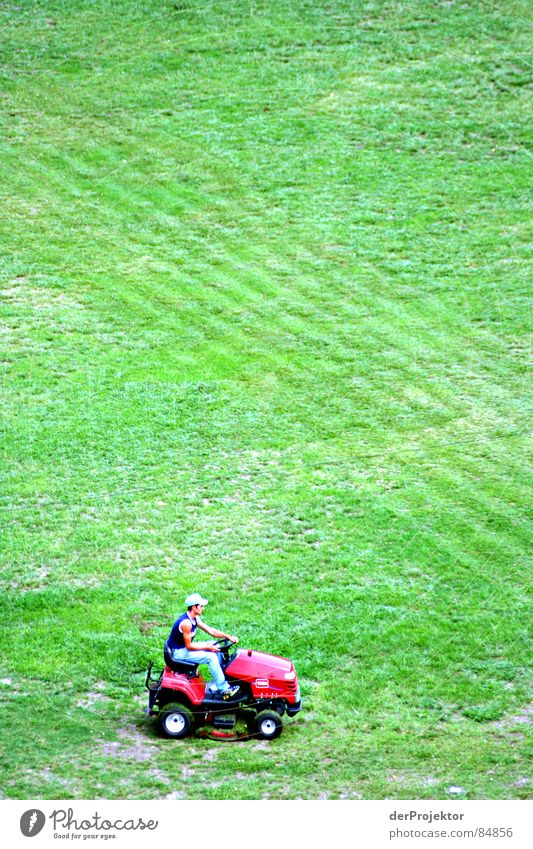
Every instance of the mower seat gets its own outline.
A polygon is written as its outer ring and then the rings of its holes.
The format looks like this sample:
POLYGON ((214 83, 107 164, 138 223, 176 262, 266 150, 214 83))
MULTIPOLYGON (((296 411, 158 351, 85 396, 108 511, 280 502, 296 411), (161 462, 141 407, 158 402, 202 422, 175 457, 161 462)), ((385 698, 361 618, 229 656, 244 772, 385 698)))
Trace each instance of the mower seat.
POLYGON ((166 664, 172 671, 187 675, 187 677, 192 678, 197 677, 198 673, 198 666, 199 664, 193 661, 183 659, 181 660, 174 660, 166 643, 165 642, 164 651, 164 659, 166 664))

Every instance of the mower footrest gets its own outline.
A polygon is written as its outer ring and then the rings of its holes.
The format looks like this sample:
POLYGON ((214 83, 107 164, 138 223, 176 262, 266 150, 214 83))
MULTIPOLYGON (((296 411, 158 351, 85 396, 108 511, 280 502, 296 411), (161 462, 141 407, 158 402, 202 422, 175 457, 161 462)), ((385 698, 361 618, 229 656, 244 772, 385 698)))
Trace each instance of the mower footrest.
POLYGON ((248 697, 244 694, 239 693, 234 698, 224 699, 218 694, 208 694, 203 700, 201 704, 201 709, 207 712, 212 711, 219 711, 234 708, 242 703, 247 701, 248 697))

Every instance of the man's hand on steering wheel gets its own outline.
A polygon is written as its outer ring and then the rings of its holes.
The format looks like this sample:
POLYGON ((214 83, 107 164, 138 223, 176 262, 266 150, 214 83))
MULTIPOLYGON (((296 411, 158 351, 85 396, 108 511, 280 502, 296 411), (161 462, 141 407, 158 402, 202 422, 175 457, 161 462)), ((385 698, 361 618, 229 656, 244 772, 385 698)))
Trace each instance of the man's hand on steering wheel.
POLYGON ((215 640, 213 648, 217 651, 224 651, 230 648, 234 644, 238 642, 238 638, 229 636, 215 640))

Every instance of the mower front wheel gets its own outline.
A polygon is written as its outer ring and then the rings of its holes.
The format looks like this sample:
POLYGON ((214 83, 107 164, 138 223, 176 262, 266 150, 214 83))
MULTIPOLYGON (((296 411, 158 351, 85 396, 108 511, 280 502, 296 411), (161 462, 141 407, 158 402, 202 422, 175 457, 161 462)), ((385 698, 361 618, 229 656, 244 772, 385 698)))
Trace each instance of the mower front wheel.
POLYGON ((168 704, 159 712, 157 721, 160 732, 167 737, 175 739, 181 739, 187 736, 194 728, 194 718, 192 713, 186 706, 179 704, 168 704))
POLYGON ((273 710, 263 710, 254 717, 251 730, 254 735, 260 738, 269 740, 277 738, 282 732, 283 727, 281 718, 278 712, 273 710))

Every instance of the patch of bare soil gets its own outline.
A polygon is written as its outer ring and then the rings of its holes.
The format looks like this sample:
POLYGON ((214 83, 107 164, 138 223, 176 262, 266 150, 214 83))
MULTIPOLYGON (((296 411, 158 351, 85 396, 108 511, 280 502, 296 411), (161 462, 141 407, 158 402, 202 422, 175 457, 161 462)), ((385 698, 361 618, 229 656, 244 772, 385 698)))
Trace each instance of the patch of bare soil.
POLYGON ((494 722, 493 726, 503 733, 516 735, 517 732, 523 730, 533 722, 533 702, 521 709, 519 714, 505 717, 502 719, 494 722))
POLYGON ((157 747, 147 739, 137 726, 130 723, 125 725, 119 730, 118 735, 122 740, 111 742, 107 742, 103 744, 102 749, 103 754, 107 756, 113 756, 125 760, 134 760, 138 762, 144 762, 150 760, 157 752, 157 747))
POLYGON ((387 774, 387 781, 401 787, 417 786, 422 787, 432 787, 439 784, 439 780, 433 776, 423 776, 416 774, 405 772, 396 772, 387 774))
MULTIPOLYGON (((57 776, 52 771, 50 767, 45 767, 38 771, 39 780, 46 783, 51 782, 55 783, 65 788, 68 792, 65 796, 72 796, 75 792, 75 783, 71 780, 57 776)), ((31 775, 32 771, 30 770, 26 773, 31 775)))
POLYGON ((143 621, 139 615, 135 615, 132 620, 138 627, 141 634, 144 635, 150 634, 153 630, 159 627, 164 627, 166 623, 155 620, 149 621, 143 621))
POLYGON ((148 771, 148 775, 150 775, 157 779, 160 783, 168 785, 172 783, 170 778, 158 768, 155 768, 148 771))
POLYGON ((89 691, 86 698, 78 701, 75 706, 87 709, 92 707, 95 703, 100 702, 108 702, 112 700, 107 696, 101 692, 93 691, 89 691))

